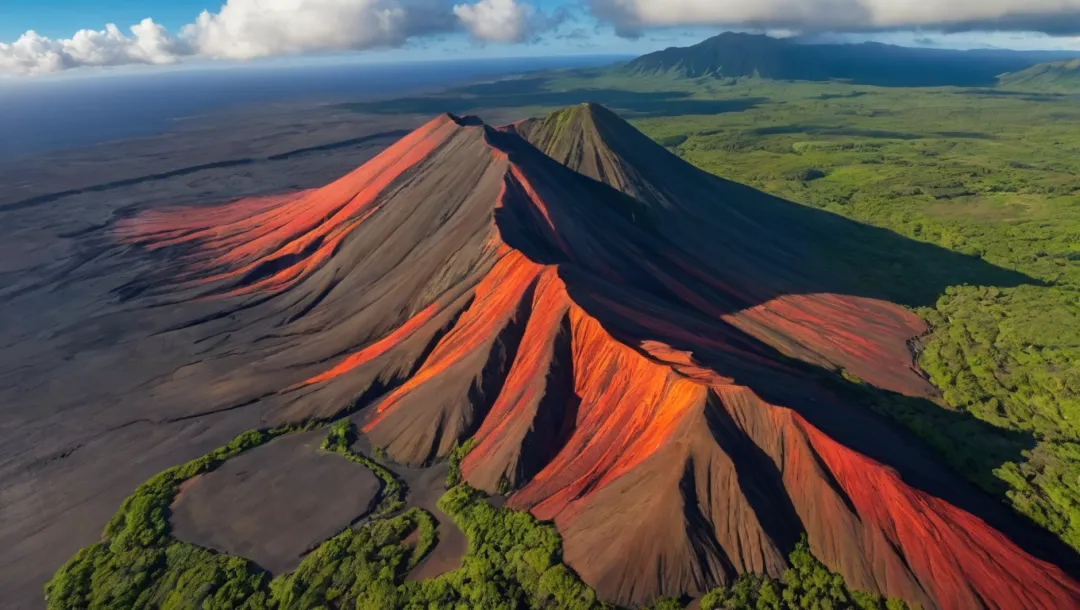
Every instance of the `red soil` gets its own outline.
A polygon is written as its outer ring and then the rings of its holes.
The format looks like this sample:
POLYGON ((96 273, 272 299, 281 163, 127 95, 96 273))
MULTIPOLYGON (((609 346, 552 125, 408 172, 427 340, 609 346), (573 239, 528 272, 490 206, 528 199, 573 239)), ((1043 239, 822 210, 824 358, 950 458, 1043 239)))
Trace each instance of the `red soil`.
POLYGON ((384 355, 399 345, 404 340, 429 323, 441 309, 440 303, 433 303, 416 315, 411 318, 388 335, 368 345, 359 351, 352 354, 328 370, 289 388, 290 390, 327 381, 367 364, 384 355))
POLYGON ((985 604, 991 608, 1059 609, 1076 605, 1080 595, 1080 586, 1056 567, 1032 558, 979 519, 943 501, 905 485, 895 471, 848 449, 830 439, 797 415, 793 419, 806 433, 814 450, 851 501, 863 521, 864 530, 872 530, 872 534, 864 533, 864 540, 871 535, 882 537, 906 559, 907 567, 925 587, 927 595, 943 608, 972 608, 985 604))
POLYGON ((281 264, 265 275, 227 291, 225 295, 286 289, 326 262, 351 229, 378 210, 377 197, 405 172, 411 169, 427 156, 458 127, 449 117, 441 116, 414 131, 353 172, 326 187, 279 197, 264 197, 241 200, 215 209, 193 208, 150 213, 118 226, 118 234, 121 240, 155 249, 195 242, 201 246, 197 262, 190 267, 193 282, 208 283, 241 278, 257 271, 261 265, 281 264))

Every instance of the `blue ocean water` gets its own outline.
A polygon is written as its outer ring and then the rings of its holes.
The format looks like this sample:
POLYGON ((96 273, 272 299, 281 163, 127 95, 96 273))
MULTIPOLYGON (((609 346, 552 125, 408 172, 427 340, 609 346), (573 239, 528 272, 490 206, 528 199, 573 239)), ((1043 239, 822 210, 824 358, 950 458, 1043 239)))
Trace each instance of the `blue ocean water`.
POLYGON ((299 101, 352 101, 413 93, 483 78, 528 71, 604 65, 622 58, 610 56, 573 56, 569 57, 491 59, 388 64, 297 65, 284 67, 255 66, 205 69, 169 70, 153 73, 68 78, 26 79, 22 82, 0 82, 0 157, 20 156, 163 132, 177 119, 250 104, 299 101))

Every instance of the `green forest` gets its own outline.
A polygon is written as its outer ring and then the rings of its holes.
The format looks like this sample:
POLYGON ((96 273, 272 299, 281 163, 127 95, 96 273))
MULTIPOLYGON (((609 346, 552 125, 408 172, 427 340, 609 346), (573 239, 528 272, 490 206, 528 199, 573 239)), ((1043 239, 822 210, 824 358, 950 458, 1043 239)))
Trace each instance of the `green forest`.
POLYGON ((386 467, 352 450, 347 441, 356 432, 346 419, 330 426, 324 448, 374 470, 383 479, 382 500, 372 517, 330 539, 308 554, 295 571, 272 578, 246 559, 219 554, 171 537, 167 510, 183 481, 217 468, 228 459, 295 430, 248 431, 209 455, 161 473, 143 484, 122 505, 103 533, 101 542, 85 548, 63 566, 44 589, 49 609, 105 609, 138 608, 228 610, 339 608, 379 610, 394 608, 601 608, 594 595, 561 561, 561 541, 553 526, 540 523, 526 513, 493 508, 480 493, 461 483, 451 488, 438 504, 468 536, 469 547, 461 568, 425 582, 405 582, 405 577, 437 543, 435 518, 420 508, 403 508, 404 487, 386 467))

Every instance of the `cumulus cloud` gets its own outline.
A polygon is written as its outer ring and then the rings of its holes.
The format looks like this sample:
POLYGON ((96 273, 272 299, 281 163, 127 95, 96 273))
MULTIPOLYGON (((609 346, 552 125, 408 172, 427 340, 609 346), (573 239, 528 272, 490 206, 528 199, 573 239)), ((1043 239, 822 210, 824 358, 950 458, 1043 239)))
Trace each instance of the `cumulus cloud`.
POLYGON ((216 14, 204 10, 194 22, 183 29, 182 34, 202 55, 218 58, 245 59, 275 55, 325 51, 355 50, 401 44, 408 35, 407 13, 402 4, 395 0, 229 0, 216 14))
POLYGON ((644 28, 692 25, 745 26, 767 28, 788 28, 801 31, 857 32, 919 28, 955 31, 975 29, 1036 31, 1059 34, 1080 32, 1080 0, 736 0, 587 0, 596 17, 613 22, 621 32, 635 32, 644 28))
POLYGON ((411 37, 463 29, 481 41, 520 42, 546 28, 557 26, 560 20, 535 10, 531 5, 511 0, 486 0, 455 4, 453 0, 227 0, 216 12, 204 11, 174 36, 148 18, 130 29, 130 36, 111 24, 101 31, 82 30, 69 39, 51 39, 30 31, 11 44, 0 43, 0 74, 40 74, 87 66, 112 66, 130 64, 168 64, 189 56, 240 60, 271 56, 370 49, 403 45, 411 37))
POLYGON ((124 32, 112 23, 101 30, 81 30, 68 39, 52 39, 30 31, 11 43, 0 43, 0 74, 38 74, 88 66, 111 66, 129 64, 170 64, 189 56, 235 59, 320 52, 348 51, 402 45, 412 37, 463 30, 479 41, 510 43, 529 41, 571 19, 569 6, 587 5, 600 23, 612 24, 622 36, 640 35, 647 28, 698 25, 748 27, 770 30, 786 29, 802 33, 857 32, 915 29, 955 32, 978 30, 1042 32, 1053 35, 1080 34, 1080 0, 577 0, 551 13, 541 12, 526 0, 226 0, 216 12, 204 11, 174 34, 148 18, 124 32))
POLYGON ((537 13, 531 5, 508 0, 481 0, 474 4, 461 4, 453 6, 453 12, 461 21, 474 38, 482 41, 508 43, 524 41, 530 34, 537 13))
POLYGON ((186 41, 171 36, 165 28, 149 19, 145 19, 130 29, 130 35, 125 35, 117 26, 110 24, 100 31, 81 30, 69 39, 50 39, 30 30, 12 44, 0 43, 0 73, 27 74, 49 73, 82 66, 112 66, 130 64, 168 64, 195 52, 186 41))

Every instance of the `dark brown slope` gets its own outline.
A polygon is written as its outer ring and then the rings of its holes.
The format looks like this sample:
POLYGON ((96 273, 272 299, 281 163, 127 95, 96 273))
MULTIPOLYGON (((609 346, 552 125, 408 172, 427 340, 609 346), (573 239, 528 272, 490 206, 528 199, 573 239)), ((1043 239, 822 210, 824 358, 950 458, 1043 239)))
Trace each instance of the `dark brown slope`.
MULTIPOLYGON (((892 233, 859 225, 841 217, 790 204, 744 186, 704 173, 657 145, 606 108, 595 104, 583 104, 540 119, 530 119, 508 127, 557 161, 648 204, 654 229, 665 236, 667 246, 653 256, 661 266, 679 270, 684 276, 663 279, 664 284, 704 314, 722 319, 789 356, 828 368, 843 368, 886 389, 912 395, 926 395, 933 391, 913 369, 906 347, 891 340, 900 333, 915 336, 924 331, 920 320, 900 313, 890 304, 867 299, 891 296, 880 291, 869 292, 850 278, 860 278, 873 259, 867 247, 889 251, 881 245, 906 241, 892 233), (848 258, 839 260, 831 253, 843 251, 848 258)), ((933 303, 941 289, 927 285, 933 303)), ((964 281, 976 281, 976 273, 967 273, 964 281)), ((995 280, 1016 281, 1002 273, 995 280)))
POLYGON ((566 167, 513 132, 448 115, 436 118, 349 175, 322 189, 211 207, 169 209, 140 214, 110 227, 108 238, 123 244, 108 253, 134 267, 118 288, 115 313, 72 325, 32 363, 19 400, 30 426, 54 426, 49 447, 16 446, 2 474, 25 483, 13 495, 19 523, 55 542, 54 555, 38 546, 34 556, 57 565, 101 525, 65 522, 75 510, 112 511, 122 494, 165 464, 192 458, 243 428, 361 409, 366 436, 402 463, 429 464, 470 436, 477 444, 462 466, 467 481, 493 491, 503 479, 516 489, 508 503, 555 522, 564 537, 566 559, 604 598, 627 604, 707 589, 748 570, 778 574, 799 532, 808 531, 813 551, 854 586, 941 608, 1060 608, 1080 603, 1080 585, 1045 559, 1051 552, 1000 507, 940 468, 919 445, 821 384, 840 366, 870 381, 918 396, 931 391, 912 366, 905 342, 924 329, 916 316, 893 304, 837 289, 838 279, 814 276, 800 259, 815 256, 810 226, 780 227, 736 198, 710 212, 709 201, 682 201, 682 193, 710 194, 717 183, 655 148, 616 116, 582 117, 581 139, 608 159, 607 167, 643 184, 618 190, 566 167), (73 499, 60 490, 74 477, 105 476, 93 492, 73 499), (25 462, 36 450, 91 459, 25 462), (94 388, 75 398, 56 378, 94 388), (650 158, 681 183, 661 183, 650 158), (129 431, 146 439, 110 448, 129 431))

